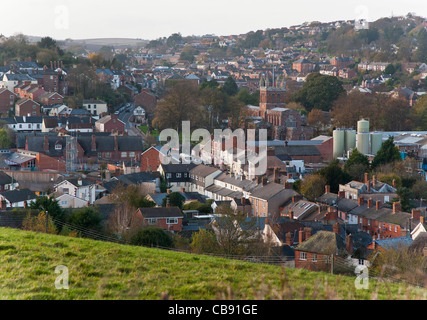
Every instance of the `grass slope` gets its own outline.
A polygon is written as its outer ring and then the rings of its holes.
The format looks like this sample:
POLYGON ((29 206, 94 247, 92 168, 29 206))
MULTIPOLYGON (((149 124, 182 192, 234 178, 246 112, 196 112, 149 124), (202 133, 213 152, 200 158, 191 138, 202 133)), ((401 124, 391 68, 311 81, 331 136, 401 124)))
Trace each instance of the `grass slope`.
POLYGON ((0 228, 0 299, 147 299, 154 300, 166 297, 177 300, 186 299, 198 300, 205 299, 386 299, 423 299, 423 291, 395 284, 371 282, 369 290, 356 290, 353 277, 343 277, 295 269, 285 269, 276 266, 257 264, 178 252, 122 245, 98 241, 37 233, 5 228, 0 228), (69 271, 69 290, 59 290, 55 288, 55 279, 60 275, 54 272, 58 265, 65 265, 69 271))

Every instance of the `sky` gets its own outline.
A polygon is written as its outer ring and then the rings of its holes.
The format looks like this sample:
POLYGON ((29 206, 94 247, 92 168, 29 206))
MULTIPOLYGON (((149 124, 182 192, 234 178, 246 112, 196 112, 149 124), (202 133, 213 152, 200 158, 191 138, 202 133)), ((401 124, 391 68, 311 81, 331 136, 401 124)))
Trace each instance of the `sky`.
POLYGON ((18 6, 24 10, 16 10, 17 3, 10 1, 2 4, 2 12, 11 14, 3 14, 0 33, 9 36, 19 33, 32 36, 49 36, 58 40, 68 39, 115 38, 137 38, 150 40, 180 32, 183 36, 208 34, 223 35, 239 34, 261 29, 285 27, 313 21, 327 22, 341 20, 365 19, 371 22, 382 17, 405 15, 409 12, 427 18, 427 0, 374 0, 339 0, 189 0, 46 0, 20 0, 18 6))

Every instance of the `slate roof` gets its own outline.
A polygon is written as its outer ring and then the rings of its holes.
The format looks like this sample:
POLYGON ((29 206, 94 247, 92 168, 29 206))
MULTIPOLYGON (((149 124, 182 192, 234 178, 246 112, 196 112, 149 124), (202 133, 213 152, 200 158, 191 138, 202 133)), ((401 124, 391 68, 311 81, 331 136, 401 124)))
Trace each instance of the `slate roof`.
POLYGON ((275 150, 276 155, 281 155, 285 154, 291 156, 321 156, 321 153, 318 148, 314 145, 295 145, 291 146, 290 145, 282 147, 277 147, 275 150))
POLYGON ((333 232, 327 231, 319 231, 306 240, 299 244, 295 249, 295 250, 308 252, 327 255, 344 255, 348 254, 346 247, 345 241, 337 234, 333 232))
POLYGON ((183 218, 183 214, 179 208, 177 207, 154 207, 150 208, 139 208, 139 210, 145 219, 146 218, 171 218, 175 217, 179 218, 183 218))
POLYGON ((0 194, 10 202, 13 203, 30 200, 37 198, 37 196, 35 192, 28 189, 15 189, 17 190, 3 192, 0 194))
POLYGON ((283 195, 283 203, 284 203, 289 200, 292 196, 298 194, 297 192, 291 189, 286 189, 280 184, 274 183, 270 183, 268 184, 263 186, 253 191, 251 195, 252 197, 267 200, 279 194, 279 193, 283 195))
POLYGON ((196 167, 190 170, 190 173, 197 176, 206 177, 215 172, 220 170, 216 168, 201 164, 196 167))
POLYGON ((5 173, 6 172, 0 171, 0 185, 4 185, 12 183, 13 180, 12 177, 5 173))
POLYGON ((410 236, 406 236, 402 237, 388 238, 379 240, 375 240, 376 244, 385 249, 398 249, 399 247, 403 247, 407 248, 412 244, 413 240, 410 236))

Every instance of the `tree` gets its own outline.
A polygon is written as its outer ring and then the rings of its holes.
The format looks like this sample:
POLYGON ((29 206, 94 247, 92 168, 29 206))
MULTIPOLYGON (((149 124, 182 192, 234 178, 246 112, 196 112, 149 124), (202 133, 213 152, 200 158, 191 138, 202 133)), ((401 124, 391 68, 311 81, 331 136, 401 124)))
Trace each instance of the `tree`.
MULTIPOLYGON (((100 224, 102 219, 98 212, 92 207, 86 207, 72 211, 67 220, 67 222, 73 226, 77 226, 79 230, 86 229, 91 229, 99 232, 101 228, 100 224)), ((84 231, 80 231, 80 235, 91 237, 91 233, 85 233, 84 231)))
POLYGON ((409 211, 411 208, 410 200, 413 198, 413 194, 411 190, 411 189, 405 187, 401 187, 397 189, 397 192, 396 192, 399 198, 399 201, 401 205, 403 211, 409 211))
POLYGON ((163 99, 159 100, 155 112, 155 117, 152 123, 155 128, 162 129, 171 128, 180 131, 183 120, 189 120, 194 126, 197 122, 200 126, 200 120, 202 117, 202 110, 200 106, 198 91, 193 85, 187 82, 180 81, 172 87, 163 99))
POLYGON ((319 109, 312 109, 308 115, 307 120, 308 125, 313 127, 315 131, 316 135, 316 136, 325 131, 326 127, 328 124, 328 122, 325 116, 323 111, 319 109))
POLYGON ((42 211, 48 214, 53 220, 57 220, 64 221, 64 213, 57 200, 52 196, 43 196, 36 198, 36 200, 32 202, 31 203, 29 208, 34 209, 42 211))
POLYGON ((420 62, 427 63, 427 32, 425 28, 421 28, 417 38, 418 43, 418 47, 416 53, 415 51, 415 56, 416 60, 420 62))
POLYGON ((299 192, 305 197, 311 201, 315 201, 316 199, 317 198, 324 194, 326 182, 326 180, 323 176, 316 174, 312 175, 310 175, 305 177, 301 182, 299 188, 299 192))
POLYGON ((7 130, 3 129, 0 129, 0 149, 9 149, 11 145, 11 141, 10 136, 7 130))
POLYGON ((227 95, 232 96, 236 95, 238 91, 238 87, 235 81, 232 76, 229 76, 222 87, 222 89, 227 95))
POLYGON ((415 199, 420 199, 418 200, 424 199, 422 200, 427 200, 427 181, 423 180, 419 180, 413 185, 412 190, 412 192, 415 199))
POLYGON ((379 166, 380 165, 390 163, 401 160, 401 158, 399 150, 394 144, 394 139, 395 138, 391 137, 384 142, 372 161, 372 167, 375 168, 379 166))
POLYGON ((354 180, 360 180, 364 173, 368 171, 370 165, 368 157, 359 152, 357 149, 354 149, 351 154, 349 158, 346 162, 344 166, 344 171, 348 173, 354 180))
POLYGON ((220 248, 217 240, 215 235, 212 231, 204 229, 199 229, 198 233, 194 233, 192 237, 192 241, 190 245, 193 252, 199 254, 215 254, 219 252, 220 248))
POLYGON ((320 73, 312 73, 307 76, 307 78, 301 90, 296 93, 292 99, 296 102, 300 102, 309 112, 314 108, 320 109, 324 111, 329 111, 332 107, 333 102, 342 94, 346 92, 345 91, 340 80, 334 76, 321 75, 320 73))
POLYGON ((149 227, 141 229, 131 236, 130 241, 131 245, 144 246, 153 246, 170 248, 173 247, 173 240, 171 236, 161 228, 153 227, 149 227))
POLYGON ((262 236, 258 226, 256 217, 252 219, 246 217, 246 214, 239 212, 235 213, 233 209, 228 205, 222 204, 216 208, 216 219, 211 223, 220 247, 220 253, 228 255, 249 255, 258 252, 260 247, 263 243, 262 236))
POLYGON ((396 72, 395 68, 393 64, 389 64, 389 66, 388 64, 384 71, 385 74, 389 74, 392 75, 396 72))
POLYGON ((247 105, 259 105, 259 93, 258 91, 254 93, 251 94, 248 89, 244 88, 242 89, 240 89, 237 95, 238 100, 246 104, 247 105))
POLYGON ((191 45, 186 45, 181 52, 180 56, 180 60, 187 61, 191 63, 193 63, 195 59, 195 54, 196 56, 197 52, 191 45))
MULTIPOLYGON (((33 216, 29 212, 26 217, 23 221, 23 230, 39 232, 46 232, 46 214, 44 211, 40 211, 38 215, 37 216, 33 216)), ((57 232, 55 225, 53 221, 52 217, 49 216, 47 226, 47 233, 52 234, 56 234, 57 232)))
POLYGON ((184 195, 183 197, 180 192, 173 192, 169 194, 162 200, 162 205, 164 208, 169 200, 169 202, 170 206, 175 207, 179 207, 181 210, 183 206, 185 201, 184 195))
POLYGON ((321 169, 318 173, 325 178, 326 182, 326 184, 330 186, 330 190, 334 193, 338 193, 340 184, 345 184, 352 180, 351 179, 350 175, 343 170, 339 164, 339 161, 336 159, 329 163, 327 167, 321 169))

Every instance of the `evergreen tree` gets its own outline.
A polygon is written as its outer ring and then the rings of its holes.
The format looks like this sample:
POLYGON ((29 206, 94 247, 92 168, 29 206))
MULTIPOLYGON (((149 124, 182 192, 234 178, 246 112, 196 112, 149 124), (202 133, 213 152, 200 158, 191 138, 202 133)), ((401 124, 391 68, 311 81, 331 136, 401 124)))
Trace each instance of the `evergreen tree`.
POLYGON ((372 162, 372 167, 375 168, 381 165, 401 160, 401 156, 399 151, 397 147, 394 145, 394 141, 393 137, 390 137, 389 139, 384 142, 374 158, 372 162))

